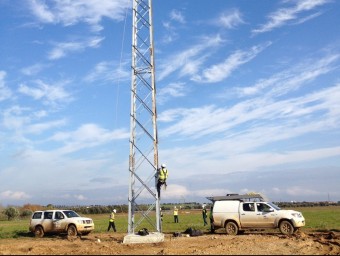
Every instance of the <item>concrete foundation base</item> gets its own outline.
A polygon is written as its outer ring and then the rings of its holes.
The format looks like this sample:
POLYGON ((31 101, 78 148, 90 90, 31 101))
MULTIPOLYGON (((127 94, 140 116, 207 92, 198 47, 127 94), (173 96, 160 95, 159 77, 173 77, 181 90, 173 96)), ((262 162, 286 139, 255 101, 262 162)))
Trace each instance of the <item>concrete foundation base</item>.
POLYGON ((163 233, 155 232, 150 232, 149 235, 143 236, 141 236, 137 234, 129 234, 124 237, 123 243, 127 244, 142 243, 157 243, 164 242, 164 235, 163 233))

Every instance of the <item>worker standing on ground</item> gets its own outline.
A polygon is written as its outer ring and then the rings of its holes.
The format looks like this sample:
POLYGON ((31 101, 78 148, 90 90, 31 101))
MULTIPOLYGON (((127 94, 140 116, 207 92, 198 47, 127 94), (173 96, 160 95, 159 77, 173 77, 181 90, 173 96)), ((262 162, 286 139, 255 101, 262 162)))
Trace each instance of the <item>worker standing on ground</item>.
POLYGON ((209 229, 211 229, 211 233, 214 233, 215 231, 214 226, 213 211, 213 207, 212 205, 210 211, 209 215, 211 228, 209 229))
POLYGON ((174 222, 177 223, 179 222, 178 215, 178 210, 176 206, 174 208, 174 213, 173 211, 174 215, 174 222))
POLYGON ((207 211, 205 207, 205 205, 203 205, 202 208, 202 215, 204 223, 204 226, 207 225, 207 211))
POLYGON ((114 232, 116 232, 115 221, 115 217, 116 209, 113 209, 112 213, 110 215, 108 230, 106 231, 109 231, 111 227, 113 228, 114 232))
POLYGON ((167 184, 166 181, 168 177, 168 171, 165 164, 164 163, 160 166, 162 167, 157 170, 156 179, 157 177, 157 190, 159 200, 160 198, 160 191, 162 186, 164 185, 166 189, 167 184))

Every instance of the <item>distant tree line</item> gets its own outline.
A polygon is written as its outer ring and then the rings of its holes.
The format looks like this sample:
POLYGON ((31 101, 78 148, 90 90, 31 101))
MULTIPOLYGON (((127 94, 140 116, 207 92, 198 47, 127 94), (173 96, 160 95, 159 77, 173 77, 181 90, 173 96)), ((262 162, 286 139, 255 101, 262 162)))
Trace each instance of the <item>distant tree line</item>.
POLYGON ((340 206, 340 201, 336 202, 323 201, 319 202, 308 202, 305 201, 301 202, 275 202, 273 203, 277 205, 281 208, 296 207, 309 207, 326 206, 340 206))
MULTIPOLYGON (((91 214, 105 214, 110 213, 114 208, 119 213, 128 213, 128 205, 124 204, 120 205, 103 205, 77 206, 57 205, 49 204, 45 206, 28 204, 26 204, 21 207, 9 206, 5 208, 0 206, 0 220, 11 220, 19 218, 26 218, 31 216, 34 211, 41 210, 64 209, 68 209, 73 210, 80 214, 84 215, 91 214)), ((336 202, 330 202, 326 201, 318 202, 272 202, 282 208, 307 207, 334 206, 340 206, 340 201, 336 202)), ((184 203, 168 203, 162 205, 162 210, 167 211, 172 210, 175 206, 182 210, 198 210, 202 209, 202 203, 192 202, 188 202, 184 203)), ((138 211, 146 211, 151 206, 146 204, 145 205, 141 204, 135 209, 138 211)), ((211 203, 205 205, 207 209, 210 209, 211 203)))

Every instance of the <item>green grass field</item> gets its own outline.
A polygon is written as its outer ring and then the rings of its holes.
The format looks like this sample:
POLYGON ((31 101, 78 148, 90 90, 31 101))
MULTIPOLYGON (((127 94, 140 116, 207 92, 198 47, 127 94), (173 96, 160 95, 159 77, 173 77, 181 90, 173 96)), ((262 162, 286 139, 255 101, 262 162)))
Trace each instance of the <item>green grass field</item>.
POLYGON ((340 206, 328 206, 326 207, 304 207, 293 209, 301 212, 303 212, 302 213, 306 220, 306 226, 303 228, 306 229, 317 231, 324 231, 329 230, 340 231, 340 206))
MULTIPOLYGON (((306 220, 306 226, 300 229, 302 230, 316 232, 325 231, 336 231, 340 232, 340 206, 326 206, 324 207, 303 207, 293 209, 302 212, 306 220)), ((164 212, 162 228, 162 233, 184 232, 189 227, 201 230, 207 233, 210 227, 208 219, 208 225, 204 227, 201 211, 199 210, 184 210, 179 212, 179 223, 174 223, 172 212, 168 211, 164 212)), ((10 221, 0 221, 0 239, 7 238, 17 238, 31 236, 28 232, 29 218, 21 219, 10 221)), ((87 215, 85 216, 93 218, 95 225, 95 229, 94 233, 103 233, 107 232, 109 214, 98 214, 94 215, 87 215)), ((119 213, 116 216, 115 226, 116 225, 117 232, 123 233, 127 233, 128 223, 128 219, 127 214, 119 213)), ((146 228, 153 232, 152 226, 145 219, 136 229, 146 228)), ((140 218, 137 213, 135 219, 136 221, 140 218)), ((154 222, 154 216, 150 216, 152 222, 154 222)))

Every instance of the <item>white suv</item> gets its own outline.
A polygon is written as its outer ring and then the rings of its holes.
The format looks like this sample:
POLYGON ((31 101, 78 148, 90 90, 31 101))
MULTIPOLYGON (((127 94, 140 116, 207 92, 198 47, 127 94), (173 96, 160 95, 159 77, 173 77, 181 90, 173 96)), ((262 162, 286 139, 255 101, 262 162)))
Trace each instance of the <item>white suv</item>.
POLYGON ((68 236, 86 235, 94 230, 94 221, 90 218, 82 217, 78 215, 75 211, 71 210, 47 210, 45 211, 37 211, 33 213, 30 221, 29 230, 31 232, 37 237, 43 237, 45 233, 67 233, 68 236))

